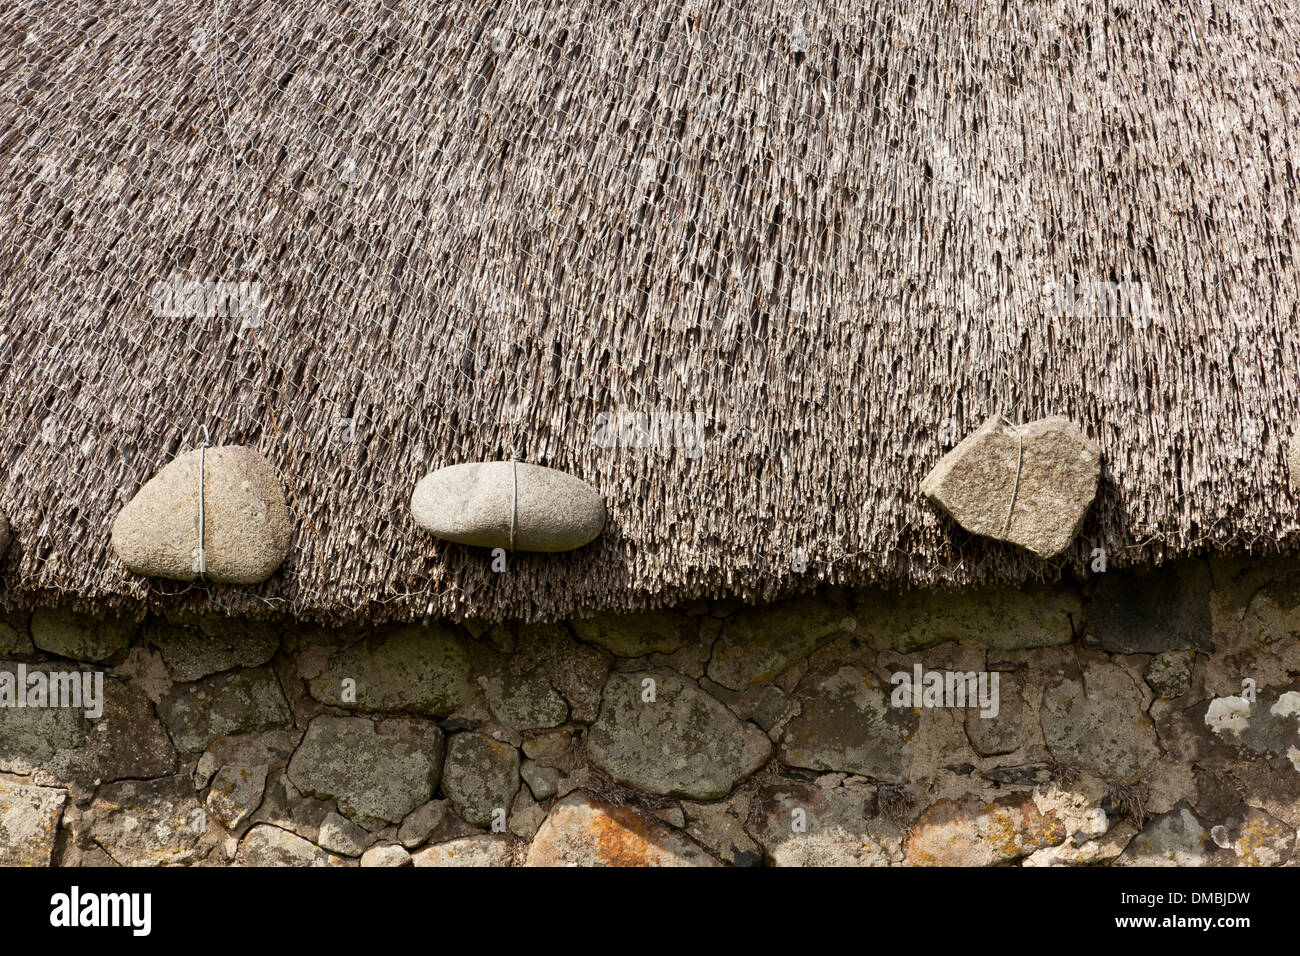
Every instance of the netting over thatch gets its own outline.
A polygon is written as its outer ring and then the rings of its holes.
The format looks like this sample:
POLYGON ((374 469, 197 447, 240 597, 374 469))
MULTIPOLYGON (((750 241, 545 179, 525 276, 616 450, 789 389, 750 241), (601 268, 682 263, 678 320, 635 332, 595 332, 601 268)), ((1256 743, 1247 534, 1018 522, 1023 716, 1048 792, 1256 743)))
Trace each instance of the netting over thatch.
POLYGON ((627 609, 725 591, 759 599, 819 581, 929 583, 1049 578, 1103 546, 1117 564, 1211 546, 1292 547, 1300 527, 1283 451, 1300 411, 1296 249, 1300 162, 1300 4, 1287 0, 1212 3, 746 2, 705 0, 323 3, 16 0, 0 8, 0 501, 17 539, 0 569, 10 598, 45 599, 64 591, 107 604, 158 601, 376 618, 439 614, 550 616, 599 607, 627 609), (252 443, 282 471, 298 526, 292 555, 274 579, 255 589, 188 587, 130 578, 108 547, 112 517, 150 475, 197 440, 203 425, 216 443, 252 443), (1053 563, 968 537, 921 499, 917 485, 943 451, 995 410, 1022 421, 1057 412, 1077 420, 1105 449, 1103 488, 1074 551, 1053 563), (612 521, 597 544, 567 555, 519 555, 499 574, 484 551, 437 543, 415 527, 406 505, 415 480, 435 466, 514 455, 580 475, 605 494, 612 521), (604 426, 617 413, 663 414, 658 448, 604 426))

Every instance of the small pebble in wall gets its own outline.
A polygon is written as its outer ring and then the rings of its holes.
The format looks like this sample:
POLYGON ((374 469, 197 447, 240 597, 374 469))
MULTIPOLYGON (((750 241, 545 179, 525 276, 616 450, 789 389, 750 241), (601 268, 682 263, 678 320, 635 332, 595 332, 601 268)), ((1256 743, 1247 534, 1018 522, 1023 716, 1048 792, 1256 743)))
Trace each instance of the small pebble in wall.
POLYGON ((113 523, 111 540, 115 551, 131 573, 183 581, 203 578, 214 583, 255 584, 268 579, 288 555, 293 526, 278 473, 262 454, 243 445, 196 449, 177 457, 144 485, 121 511, 113 523))
POLYGON ((449 541, 476 546, 536 552, 559 552, 580 548, 595 539, 603 530, 607 516, 603 498, 593 486, 565 472, 525 462, 503 461, 456 464, 439 469, 419 480, 411 499, 411 510, 417 524, 435 536, 449 541))
POLYGON ((995 414, 942 458, 921 484, 921 492, 969 532, 1018 545, 1045 559, 1063 552, 1077 535, 1097 492, 1101 470, 1101 450, 1075 423, 1059 415, 1016 426, 995 414))

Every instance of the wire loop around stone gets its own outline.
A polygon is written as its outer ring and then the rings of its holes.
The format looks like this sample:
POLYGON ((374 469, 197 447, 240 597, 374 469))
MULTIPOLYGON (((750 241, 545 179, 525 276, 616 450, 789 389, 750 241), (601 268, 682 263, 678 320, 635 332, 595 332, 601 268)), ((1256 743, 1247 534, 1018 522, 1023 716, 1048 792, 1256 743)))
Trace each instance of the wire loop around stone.
POLYGON ((1002 534, 1006 535, 1010 530, 1022 471, 1024 440, 1020 428, 1006 416, 1002 415, 1002 420, 1016 433, 1018 441, 1018 449, 1017 462, 1014 485, 1002 534))
POLYGON ((205 502, 204 485, 206 448, 209 444, 209 433, 206 425, 200 425, 202 436, 200 448, 198 491, 198 504, 199 508, 198 521, 198 573, 201 579, 206 573, 205 524, 205 502))

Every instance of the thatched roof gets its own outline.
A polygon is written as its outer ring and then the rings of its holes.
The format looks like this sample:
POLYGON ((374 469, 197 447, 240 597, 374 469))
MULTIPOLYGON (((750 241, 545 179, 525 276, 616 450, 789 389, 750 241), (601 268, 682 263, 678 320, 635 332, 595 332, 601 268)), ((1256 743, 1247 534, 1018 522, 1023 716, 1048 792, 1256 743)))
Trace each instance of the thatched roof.
POLYGON ((0 568, 8 601, 67 595, 107 604, 212 602, 231 609, 377 618, 446 614, 546 616, 665 603, 725 592, 758 599, 816 584, 1003 582, 1056 577, 1105 545, 1119 564, 1211 547, 1294 548, 1300 527, 1284 454, 1300 411, 1296 250, 1300 160, 1300 4, 1292 0, 1121 4, 585 2, 146 3, 25 1, 0 9, 0 501, 16 540, 0 568), (216 444, 252 443, 282 471, 298 526, 290 560, 256 589, 186 587, 130 578, 108 547, 111 518, 149 476, 196 440, 203 424, 216 444), (948 445, 996 410, 1018 420, 1067 414, 1104 448, 1103 487, 1073 552, 1052 562, 968 536, 923 501, 917 486, 948 445), (436 542, 416 528, 406 506, 415 480, 435 466, 511 456, 573 472, 605 493, 612 521, 598 543, 568 555, 517 555, 508 574, 492 573, 485 552, 436 542), (621 409, 704 415, 704 453, 601 447, 594 439, 601 413, 621 409), (157 318, 150 293, 169 280, 261 284, 261 328, 227 316, 157 318), (1047 284, 1143 283, 1155 319, 1054 313, 1047 284), (790 570, 795 549, 807 551, 807 571, 790 570))

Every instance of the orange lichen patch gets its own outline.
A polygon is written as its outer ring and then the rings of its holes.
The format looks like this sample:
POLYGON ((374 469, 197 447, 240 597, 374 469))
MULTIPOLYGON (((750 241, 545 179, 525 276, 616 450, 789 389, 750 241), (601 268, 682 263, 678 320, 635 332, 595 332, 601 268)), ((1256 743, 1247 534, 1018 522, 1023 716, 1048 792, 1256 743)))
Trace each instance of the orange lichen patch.
MULTIPOLYGON (((652 825, 649 819, 626 807, 607 807, 604 813, 596 815, 591 822, 591 835, 596 846, 596 855, 608 866, 649 866, 658 865, 664 852, 654 844, 652 837, 652 825)), ((653 830, 660 829, 656 823, 653 830)))
POLYGON ((1274 866, 1282 861, 1276 845, 1287 837, 1287 832, 1262 818, 1257 817, 1249 820, 1243 825, 1241 833, 1233 845, 1238 857, 1237 864, 1245 866, 1274 866))
POLYGON ((1057 845, 1066 838, 1065 826, 1055 815, 1042 813, 1028 794, 1015 794, 988 803, 972 799, 938 801, 920 815, 905 843, 906 860, 916 866, 958 866, 991 865, 1016 859, 1043 847, 1057 845))
POLYGON ((556 804, 536 835, 528 853, 527 866, 554 866, 569 865, 617 867, 718 865, 716 860, 691 840, 675 830, 633 809, 601 803, 581 794, 575 794, 556 804))

